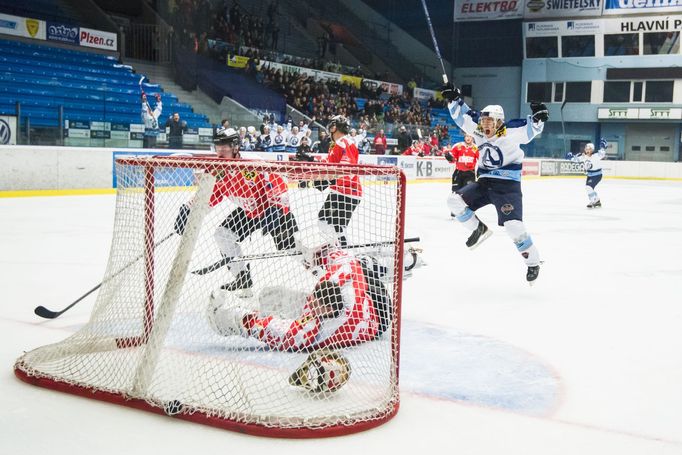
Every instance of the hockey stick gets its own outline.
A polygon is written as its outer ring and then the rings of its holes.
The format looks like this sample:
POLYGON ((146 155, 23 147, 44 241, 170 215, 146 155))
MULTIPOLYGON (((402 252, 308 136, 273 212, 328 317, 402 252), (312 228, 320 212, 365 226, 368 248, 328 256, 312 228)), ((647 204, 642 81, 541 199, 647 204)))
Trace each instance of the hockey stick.
POLYGON ((443 73, 442 76, 444 84, 448 84, 448 79, 446 74, 446 70, 444 64, 437 42, 431 20, 427 7, 425 0, 421 0, 426 17, 429 29, 432 39, 434 45, 434 49, 437 56, 440 62, 443 73))
MULTIPOLYGON (((34 313, 38 316, 47 319, 53 319, 58 317, 62 314, 70 309, 82 300, 101 287, 105 283, 113 279, 134 264, 145 255, 141 253, 139 256, 115 273, 98 284, 76 300, 60 311, 52 311, 43 306, 39 306, 34 309, 34 313)), ((154 248, 159 246, 174 235, 176 233, 172 232, 154 244, 154 248)))
MULTIPOLYGON (((301 255, 302 253, 298 250, 286 250, 274 253, 267 253, 255 255, 249 255, 236 258, 223 258, 212 264, 203 268, 192 271, 191 273, 197 275, 202 276, 221 268, 231 262, 241 262, 255 260, 301 255)), ((346 246, 342 249, 354 249, 388 245, 394 244, 393 242, 387 241, 346 246)), ((418 237, 404 239, 404 243, 417 242, 421 240, 418 237)))

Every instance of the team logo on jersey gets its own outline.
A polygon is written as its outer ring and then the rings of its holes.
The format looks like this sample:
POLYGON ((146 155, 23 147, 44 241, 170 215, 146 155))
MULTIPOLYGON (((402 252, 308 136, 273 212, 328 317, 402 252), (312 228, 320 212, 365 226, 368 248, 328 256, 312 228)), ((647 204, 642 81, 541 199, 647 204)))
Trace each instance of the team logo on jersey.
POLYGON ((504 215, 508 215, 514 210, 514 206, 513 205, 509 203, 505 203, 500 209, 501 211, 504 215))
POLYGON ((593 165, 591 161, 586 161, 583 163, 585 171, 588 171, 592 169, 593 165))
POLYGON ((487 143, 482 146, 483 152, 481 160, 486 168, 497 168, 501 166, 504 160, 502 151, 498 147, 493 145, 489 143, 487 143))
POLYGON ((282 143, 284 138, 280 135, 276 135, 278 136, 275 136, 275 143, 278 144, 282 143))
POLYGON ((242 170, 242 174, 246 180, 254 180, 256 176, 256 172, 252 171, 248 171, 244 170, 243 172, 242 170))

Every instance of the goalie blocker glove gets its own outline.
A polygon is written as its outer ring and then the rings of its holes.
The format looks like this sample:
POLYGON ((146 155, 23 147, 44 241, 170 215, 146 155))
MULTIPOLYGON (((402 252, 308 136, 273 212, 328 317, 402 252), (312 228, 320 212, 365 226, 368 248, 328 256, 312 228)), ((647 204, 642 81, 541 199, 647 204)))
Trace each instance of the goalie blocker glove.
POLYGON ((183 204, 180 208, 179 212, 176 218, 174 225, 174 231, 179 235, 183 235, 185 230, 189 215, 191 210, 188 206, 183 204))
POLYGON ((544 103, 534 102, 530 102, 530 106, 532 113, 532 118, 534 122, 545 122, 549 119, 549 115, 547 107, 544 103))
POLYGON ((453 85, 452 83, 446 83, 441 89, 441 95, 449 102, 458 101, 461 97, 461 90, 453 85))

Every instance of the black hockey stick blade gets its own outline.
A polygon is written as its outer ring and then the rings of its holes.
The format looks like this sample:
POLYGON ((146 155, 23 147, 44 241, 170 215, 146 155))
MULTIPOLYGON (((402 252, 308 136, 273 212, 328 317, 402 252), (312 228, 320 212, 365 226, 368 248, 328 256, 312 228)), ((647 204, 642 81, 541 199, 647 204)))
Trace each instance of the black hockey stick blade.
POLYGON ((100 283, 94 287, 75 301, 60 311, 54 311, 50 310, 43 306, 39 306, 34 309, 34 313, 38 316, 47 319, 54 319, 58 317, 62 314, 67 311, 96 290, 100 288, 103 283, 100 283))
POLYGON ((232 258, 223 258, 218 261, 210 265, 203 268, 192 271, 191 273, 200 276, 205 275, 214 271, 226 265, 230 262, 232 258))
MULTIPOLYGON (((55 319, 70 309, 89 295, 98 289, 105 283, 114 278, 134 264, 144 256, 141 254, 115 273, 98 284, 76 300, 60 311, 53 311, 48 309, 43 306, 39 306, 34 309, 34 313, 38 316, 47 319, 55 319)), ((173 236, 176 233, 172 232, 154 244, 154 249, 173 236)))

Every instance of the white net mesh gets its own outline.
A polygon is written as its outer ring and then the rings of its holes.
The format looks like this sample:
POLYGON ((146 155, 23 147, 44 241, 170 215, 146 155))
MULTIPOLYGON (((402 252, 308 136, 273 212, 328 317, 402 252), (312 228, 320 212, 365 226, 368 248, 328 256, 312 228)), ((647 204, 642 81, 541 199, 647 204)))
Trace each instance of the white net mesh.
POLYGON ((34 350, 17 359, 16 373, 48 387, 87 390, 128 401, 140 400, 148 407, 230 428, 232 424, 261 430, 276 429, 287 431, 347 428, 385 420, 398 410, 398 342, 404 183, 397 168, 322 164, 183 158, 118 159, 116 167, 118 187, 115 227, 107 271, 90 320, 79 332, 61 342, 34 350))

